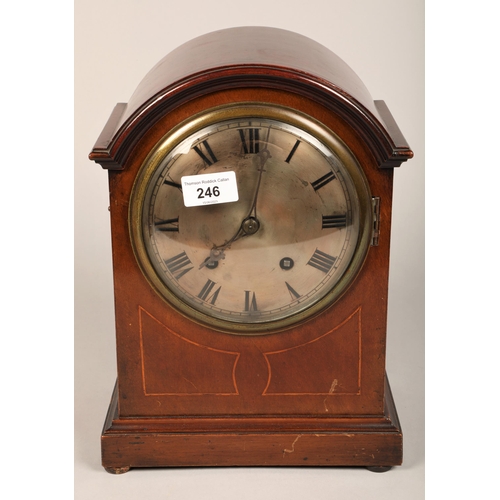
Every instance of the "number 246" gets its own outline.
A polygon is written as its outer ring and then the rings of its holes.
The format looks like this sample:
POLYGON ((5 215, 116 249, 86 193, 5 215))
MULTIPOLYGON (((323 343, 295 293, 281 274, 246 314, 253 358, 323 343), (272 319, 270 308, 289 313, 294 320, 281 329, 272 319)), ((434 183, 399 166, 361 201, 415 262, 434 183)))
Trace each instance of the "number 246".
POLYGON ((203 188, 198 188, 197 191, 199 193, 198 196, 199 199, 202 199, 206 197, 210 197, 214 196, 217 197, 221 194, 220 193, 218 186, 214 186, 213 188, 209 187, 205 190, 201 189, 203 188))

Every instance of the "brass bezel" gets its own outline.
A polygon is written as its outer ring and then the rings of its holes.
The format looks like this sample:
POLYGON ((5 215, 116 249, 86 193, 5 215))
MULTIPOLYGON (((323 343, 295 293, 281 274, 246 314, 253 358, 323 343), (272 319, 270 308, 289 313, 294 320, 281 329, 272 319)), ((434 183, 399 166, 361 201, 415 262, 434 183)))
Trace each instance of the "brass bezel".
POLYGON ((373 224, 371 195, 368 183, 362 168, 354 155, 347 146, 333 131, 310 116, 296 110, 272 103, 254 102, 237 102, 208 109, 181 123, 163 136, 142 163, 132 189, 129 207, 129 230, 131 243, 136 259, 143 274, 158 295, 181 314, 194 322, 221 332, 239 335, 259 335, 277 333, 291 328, 311 319, 338 300, 348 288, 362 267, 370 245, 373 224), (359 203, 360 215, 360 228, 356 248, 352 259, 346 270, 335 286, 323 297, 305 309, 287 317, 262 323, 236 323, 216 318, 195 309, 176 296, 161 280, 152 266, 143 241, 141 220, 146 192, 150 179, 165 157, 182 141, 205 127, 235 118, 239 119, 266 118, 283 122, 303 130, 314 137, 335 153, 342 162, 354 184, 359 203))

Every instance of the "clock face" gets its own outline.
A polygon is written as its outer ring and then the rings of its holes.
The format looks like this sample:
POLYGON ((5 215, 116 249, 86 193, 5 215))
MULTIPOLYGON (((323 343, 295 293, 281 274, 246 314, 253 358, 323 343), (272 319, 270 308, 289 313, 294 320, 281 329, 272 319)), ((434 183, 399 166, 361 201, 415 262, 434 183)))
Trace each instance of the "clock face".
POLYGON ((144 273, 159 294, 187 316, 218 329, 235 333, 266 333, 292 325, 309 317, 333 302, 343 293, 362 265, 371 235, 370 216, 371 198, 361 168, 346 146, 330 131, 310 118, 282 107, 244 104, 210 110, 184 124, 166 136, 144 162, 135 184, 131 201, 131 235, 136 255, 144 273))

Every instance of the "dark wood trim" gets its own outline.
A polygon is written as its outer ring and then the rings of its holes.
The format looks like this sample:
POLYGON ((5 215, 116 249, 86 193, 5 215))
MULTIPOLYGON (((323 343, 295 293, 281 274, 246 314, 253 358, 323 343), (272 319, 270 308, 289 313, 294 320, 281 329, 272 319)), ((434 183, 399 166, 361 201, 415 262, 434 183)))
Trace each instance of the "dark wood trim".
POLYGON ((114 160, 112 152, 113 143, 113 139, 119 127, 120 121, 127 107, 127 103, 118 103, 114 108, 95 144, 93 149, 89 156, 90 159, 100 164, 104 168, 111 169, 122 168, 114 160))
POLYGON ((168 89, 144 104, 116 132, 113 128, 116 124, 117 108, 122 109, 123 104, 118 104, 89 156, 104 168, 111 169, 122 169, 135 146, 146 132, 161 118, 183 104, 197 97, 222 90, 241 88, 268 88, 296 93, 307 97, 335 112, 363 134, 363 139, 371 150, 381 168, 392 168, 411 158, 413 154, 394 121, 384 101, 376 101, 378 110, 382 110, 385 121, 391 125, 386 128, 384 122, 332 84, 288 70, 259 67, 245 67, 213 71, 209 73, 195 76, 168 89))

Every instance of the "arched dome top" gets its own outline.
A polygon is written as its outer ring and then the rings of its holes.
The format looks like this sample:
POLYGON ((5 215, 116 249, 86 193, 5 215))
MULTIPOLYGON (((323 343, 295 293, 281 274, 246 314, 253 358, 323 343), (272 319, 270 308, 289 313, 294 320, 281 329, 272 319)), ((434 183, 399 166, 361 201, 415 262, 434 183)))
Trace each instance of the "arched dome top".
POLYGON ((201 74, 207 71, 213 72, 215 68, 242 67, 257 67, 282 68, 322 81, 327 85, 334 85, 339 91, 351 96, 372 112, 376 113, 372 98, 368 90, 356 73, 337 55, 319 43, 307 37, 287 30, 265 27, 236 27, 217 31, 202 35, 183 44, 168 54, 151 69, 141 82, 132 96, 122 119, 122 124, 143 104, 173 84, 181 82, 192 75, 201 74))
POLYGON ((319 43, 307 37, 290 31, 267 27, 239 27, 215 31, 190 40, 169 53, 151 69, 137 87, 128 104, 122 103, 117 105, 90 155, 91 159, 96 161, 106 168, 121 169, 134 145, 152 122, 184 99, 221 89, 253 86, 286 90, 299 93, 319 101, 326 106, 337 107, 346 118, 365 130, 364 137, 381 167, 393 167, 412 157, 412 153, 383 101, 374 101, 366 87, 357 75, 341 58, 319 43))

